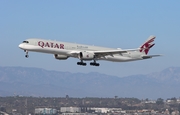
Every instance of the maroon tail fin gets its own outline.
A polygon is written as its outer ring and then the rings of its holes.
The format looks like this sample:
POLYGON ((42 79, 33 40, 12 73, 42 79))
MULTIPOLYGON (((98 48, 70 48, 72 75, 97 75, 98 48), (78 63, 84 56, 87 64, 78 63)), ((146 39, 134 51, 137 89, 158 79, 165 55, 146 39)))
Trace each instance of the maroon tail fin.
POLYGON ((147 55, 150 49, 151 48, 156 44, 154 43, 153 43, 155 38, 157 37, 153 36, 150 36, 143 45, 140 46, 140 52, 145 53, 147 55))

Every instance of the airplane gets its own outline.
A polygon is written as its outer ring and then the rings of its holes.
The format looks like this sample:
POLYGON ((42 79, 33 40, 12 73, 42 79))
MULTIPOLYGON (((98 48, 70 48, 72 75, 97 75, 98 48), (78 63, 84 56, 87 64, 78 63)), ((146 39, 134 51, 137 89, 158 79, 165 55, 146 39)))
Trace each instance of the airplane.
POLYGON ((153 43, 156 37, 151 35, 139 48, 131 49, 126 49, 116 48, 118 49, 113 48, 99 47, 100 46, 87 45, 74 43, 70 43, 66 42, 56 41, 41 39, 34 38, 28 39, 19 44, 19 48, 23 50, 26 52, 25 57, 27 58, 29 57, 28 52, 30 51, 35 52, 39 52, 44 53, 53 54, 55 59, 60 60, 65 60, 69 58, 69 57, 78 58, 80 61, 76 64, 79 65, 86 66, 86 63, 83 61, 93 61, 89 63, 92 66, 99 66, 100 64, 96 62, 99 60, 103 60, 115 62, 124 62, 140 60, 148 59, 153 57, 162 56, 160 55, 148 55, 149 50, 156 44, 154 43, 153 43))

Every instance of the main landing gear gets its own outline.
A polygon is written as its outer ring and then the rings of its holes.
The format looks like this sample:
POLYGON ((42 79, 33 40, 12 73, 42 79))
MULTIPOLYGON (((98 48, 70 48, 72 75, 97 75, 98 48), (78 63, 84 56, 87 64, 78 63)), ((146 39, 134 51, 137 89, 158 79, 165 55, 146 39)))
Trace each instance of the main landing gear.
POLYGON ((95 59, 93 63, 92 61, 90 64, 92 66, 100 66, 100 64, 95 62, 97 61, 95 59))
POLYGON ((84 66, 88 65, 81 60, 81 62, 77 62, 77 65, 80 65, 84 66))
MULTIPOLYGON (((98 63, 96 63, 95 59, 93 63, 92 61, 90 64, 92 66, 100 66, 100 64, 98 63)), ((80 65, 84 66, 88 65, 81 60, 81 62, 77 62, 77 65, 80 65)))
POLYGON ((91 62, 90 65, 93 66, 100 66, 100 64, 98 63, 91 62))
POLYGON ((25 50, 23 51, 27 53, 26 54, 25 57, 28 58, 29 57, 28 52, 29 51, 25 50))

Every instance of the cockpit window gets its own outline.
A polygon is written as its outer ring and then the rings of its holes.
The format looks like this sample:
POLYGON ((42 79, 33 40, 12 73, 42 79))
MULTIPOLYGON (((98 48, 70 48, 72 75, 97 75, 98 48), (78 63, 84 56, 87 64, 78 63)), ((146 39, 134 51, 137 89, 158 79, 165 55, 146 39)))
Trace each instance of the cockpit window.
POLYGON ((30 43, 27 41, 23 41, 23 43, 30 43))

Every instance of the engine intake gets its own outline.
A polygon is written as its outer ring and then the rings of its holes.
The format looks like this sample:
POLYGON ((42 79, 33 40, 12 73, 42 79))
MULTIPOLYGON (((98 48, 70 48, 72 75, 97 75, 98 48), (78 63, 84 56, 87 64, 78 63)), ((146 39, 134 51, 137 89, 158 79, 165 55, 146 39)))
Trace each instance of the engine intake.
POLYGON ((93 60, 95 56, 94 53, 92 53, 84 51, 85 52, 80 52, 79 57, 81 60, 93 60))
POLYGON ((68 59, 68 56, 64 55, 54 54, 55 59, 61 60, 65 60, 68 59))

